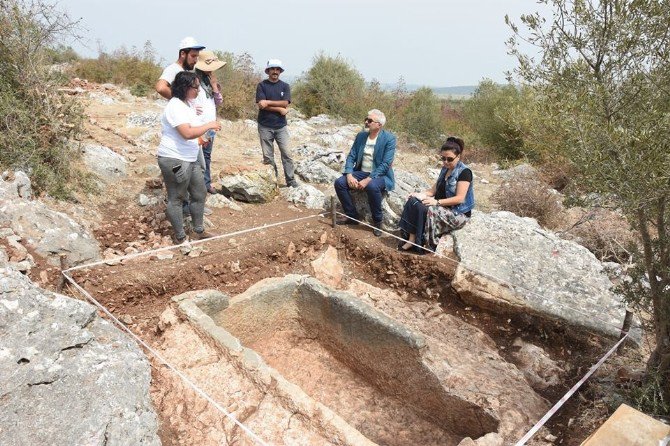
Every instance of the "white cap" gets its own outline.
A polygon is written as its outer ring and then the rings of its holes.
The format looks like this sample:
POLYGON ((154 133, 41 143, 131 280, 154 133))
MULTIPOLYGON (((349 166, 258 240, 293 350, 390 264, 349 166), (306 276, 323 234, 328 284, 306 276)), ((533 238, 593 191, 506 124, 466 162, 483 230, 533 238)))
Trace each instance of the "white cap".
POLYGON ((194 38, 190 36, 183 38, 180 43, 179 50, 189 49, 200 50, 205 48, 205 46, 199 45, 195 38, 194 38))
POLYGON ((283 73, 284 69, 282 65, 283 65, 281 60, 277 59, 271 59, 267 61, 265 72, 267 73, 267 71, 271 68, 279 68, 283 73))

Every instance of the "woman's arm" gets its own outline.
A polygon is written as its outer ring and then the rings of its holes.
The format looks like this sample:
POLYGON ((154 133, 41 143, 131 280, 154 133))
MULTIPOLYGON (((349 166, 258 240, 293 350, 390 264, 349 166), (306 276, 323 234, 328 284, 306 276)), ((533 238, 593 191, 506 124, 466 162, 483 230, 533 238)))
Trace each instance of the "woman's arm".
POLYGON ((222 128, 218 121, 212 121, 203 125, 194 127, 187 123, 181 124, 176 127, 179 134, 185 139, 189 140, 197 138, 201 136, 206 132, 211 129, 218 131, 222 128))
POLYGON ((438 200, 434 198, 428 198, 422 202, 428 206, 440 205, 441 206, 454 206, 463 203, 465 199, 470 183, 469 181, 458 181, 456 187, 456 194, 455 196, 438 200))

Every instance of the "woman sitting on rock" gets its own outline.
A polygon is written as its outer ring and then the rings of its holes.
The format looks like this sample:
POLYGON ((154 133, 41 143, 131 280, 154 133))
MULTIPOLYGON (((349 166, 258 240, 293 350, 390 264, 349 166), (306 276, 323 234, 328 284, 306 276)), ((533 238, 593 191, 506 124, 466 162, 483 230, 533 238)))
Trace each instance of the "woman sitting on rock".
POLYGON ((464 146, 463 139, 450 136, 440 149, 440 158, 442 162, 442 169, 435 185, 426 191, 411 193, 404 207, 399 225, 404 242, 399 243, 398 249, 402 251, 412 251, 422 254, 426 251, 414 245, 427 246, 430 250, 434 251, 441 236, 463 227, 470 220, 471 212, 475 204, 472 172, 460 159, 464 146))
POLYGON ((189 205, 194 231, 197 239, 207 238, 209 235, 205 233, 203 223, 204 205, 207 191, 205 186, 203 174, 204 167, 198 159, 199 151, 198 138, 210 130, 218 131, 221 127, 219 122, 215 120, 202 125, 192 125, 197 122, 196 111, 190 104, 197 98, 200 85, 195 73, 183 71, 178 73, 171 85, 172 97, 166 107, 161 120, 162 136, 158 148, 158 162, 167 191, 167 215, 174 232, 173 239, 177 244, 186 241, 186 234, 184 230, 182 203, 190 196, 189 205))

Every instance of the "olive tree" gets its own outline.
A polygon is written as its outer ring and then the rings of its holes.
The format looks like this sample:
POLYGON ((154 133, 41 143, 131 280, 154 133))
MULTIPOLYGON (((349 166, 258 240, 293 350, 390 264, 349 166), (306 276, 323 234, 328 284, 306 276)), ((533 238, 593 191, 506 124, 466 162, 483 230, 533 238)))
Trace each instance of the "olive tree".
POLYGON ((551 18, 535 13, 522 16, 518 25, 506 19, 513 32, 508 44, 509 51, 517 58, 518 66, 510 77, 535 90, 536 105, 544 116, 542 123, 553 126, 557 134, 563 135, 562 144, 557 149, 565 161, 572 164, 573 180, 582 191, 598 193, 623 210, 639 237, 639 256, 630 282, 623 288, 631 301, 648 306, 652 315, 655 346, 647 365, 648 377, 654 377, 664 410, 668 411, 670 399, 670 89, 669 52, 670 2, 666 0, 539 0, 539 4, 546 5, 552 12, 551 18), (534 45, 536 51, 524 50, 528 44, 534 45))

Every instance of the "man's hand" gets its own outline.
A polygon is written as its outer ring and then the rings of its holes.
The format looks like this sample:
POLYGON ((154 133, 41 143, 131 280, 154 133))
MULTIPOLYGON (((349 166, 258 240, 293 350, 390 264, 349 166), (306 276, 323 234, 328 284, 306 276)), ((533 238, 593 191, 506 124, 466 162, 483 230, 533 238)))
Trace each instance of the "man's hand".
POLYGON ((279 113, 283 116, 285 116, 288 112, 288 108, 280 108, 279 113))
POLYGON ((363 189, 371 182, 371 178, 369 177, 366 178, 358 182, 358 188, 362 190, 363 189))
POLYGON ((259 108, 261 109, 265 109, 268 105, 268 101, 266 100, 260 100, 258 103, 259 108))
POLYGON ((350 189, 358 189, 359 183, 357 179, 351 174, 347 174, 347 183, 350 189))

